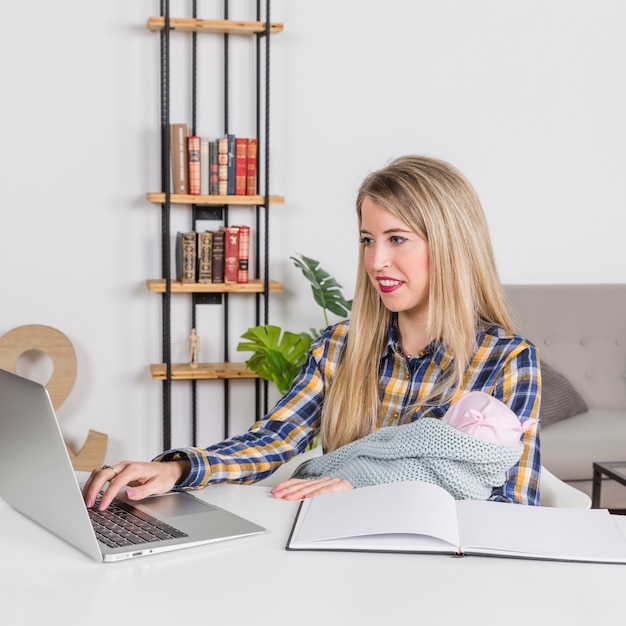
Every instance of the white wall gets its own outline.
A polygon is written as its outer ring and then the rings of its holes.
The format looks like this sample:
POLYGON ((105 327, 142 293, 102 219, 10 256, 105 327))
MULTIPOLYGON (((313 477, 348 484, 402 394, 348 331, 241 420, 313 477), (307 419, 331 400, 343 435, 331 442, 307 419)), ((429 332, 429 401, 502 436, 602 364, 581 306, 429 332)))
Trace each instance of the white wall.
MULTIPOLYGON (((626 111, 626 41, 623 36, 626 8, 622 0, 528 0, 522 4, 497 0, 382 1, 364 0, 273 1, 272 20, 284 22, 286 30, 272 39, 272 192, 286 195, 286 205, 272 208, 272 277, 286 283, 285 291, 271 301, 272 320, 294 331, 323 324, 305 281, 287 258, 296 251, 320 259, 351 296, 357 245, 353 207, 355 192, 364 175, 398 155, 411 152, 434 155, 455 163, 474 183, 484 201, 503 282, 626 282, 625 209, 626 111)), ((80 447, 90 427, 110 434, 108 461, 150 457, 161 450, 160 384, 151 380, 147 363, 160 361, 160 298, 144 289, 144 279, 159 275, 159 210, 143 198, 159 187, 157 36, 145 29, 146 18, 157 13, 156 0, 88 3, 77 0, 4 3, 1 34, 3 146, 1 161, 3 199, 0 251, 2 290, 0 335, 22 324, 47 324, 62 330, 74 343, 80 364, 76 386, 59 413, 66 439, 80 447)), ((219 404, 209 384, 202 387, 202 443, 221 439, 221 417, 208 407, 219 404)), ((187 384, 174 387, 175 445, 187 444, 187 384)), ((212 77, 202 98, 204 132, 218 134, 219 109, 212 77)), ((179 300, 175 306, 173 358, 183 360, 188 308, 179 300)), ((200 17, 219 17, 221 2, 200 0, 200 17)), ((249 0, 232 0, 231 18, 249 18, 249 0)), ((239 431, 249 423, 244 392, 233 423, 239 431)), ((185 117, 186 100, 176 93, 173 115, 185 117)), ((206 361, 216 341, 201 328, 206 361)), ((236 131, 243 135, 248 114, 241 107, 236 131)), ((173 15, 182 15, 189 3, 175 0, 173 15)), ((205 326, 213 325, 216 310, 202 312, 205 326)), ((249 325, 247 315, 235 312, 242 331, 249 325)), ((187 217, 176 212, 174 229, 187 217)), ((237 46, 236 59, 248 54, 237 46)))

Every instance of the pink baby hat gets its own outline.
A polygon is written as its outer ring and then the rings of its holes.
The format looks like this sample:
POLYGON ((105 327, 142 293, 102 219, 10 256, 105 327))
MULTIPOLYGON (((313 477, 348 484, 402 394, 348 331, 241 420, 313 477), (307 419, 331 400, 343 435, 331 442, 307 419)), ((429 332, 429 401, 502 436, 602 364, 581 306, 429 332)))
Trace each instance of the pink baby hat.
POLYGON ((511 446, 518 443, 523 433, 536 423, 537 419, 528 419, 522 424, 516 414, 501 401, 482 391, 472 391, 460 398, 448 411, 443 420, 456 429, 469 435, 487 441, 511 446))

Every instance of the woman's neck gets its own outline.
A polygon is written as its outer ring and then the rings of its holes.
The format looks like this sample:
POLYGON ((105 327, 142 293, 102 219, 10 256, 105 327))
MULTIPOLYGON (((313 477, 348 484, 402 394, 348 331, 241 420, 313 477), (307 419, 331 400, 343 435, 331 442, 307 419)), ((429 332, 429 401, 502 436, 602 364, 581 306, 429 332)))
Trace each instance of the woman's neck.
POLYGON ((427 333, 427 321, 424 319, 411 319, 399 312, 398 317, 398 324, 399 342, 403 353, 407 356, 412 356, 417 354, 427 346, 432 340, 427 333))

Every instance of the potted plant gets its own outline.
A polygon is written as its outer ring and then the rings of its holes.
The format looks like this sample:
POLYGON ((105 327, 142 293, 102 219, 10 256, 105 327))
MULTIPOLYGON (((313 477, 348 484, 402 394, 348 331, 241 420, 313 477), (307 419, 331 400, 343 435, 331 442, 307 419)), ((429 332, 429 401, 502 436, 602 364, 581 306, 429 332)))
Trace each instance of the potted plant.
MULTIPOLYGON (((242 341, 237 345, 237 350, 243 352, 252 352, 253 354, 246 362, 247 367, 252 370, 262 379, 274 382, 281 396, 288 391, 305 360, 313 340, 322 333, 323 329, 310 328, 308 332, 295 333, 283 330, 277 326, 269 324, 249 328, 242 336, 242 341)), ((290 258, 310 283, 315 301, 323 310, 325 328, 330 324, 328 314, 330 312, 343 318, 348 317, 352 304, 352 300, 346 300, 342 294, 340 284, 322 268, 317 260, 299 254, 290 258)))

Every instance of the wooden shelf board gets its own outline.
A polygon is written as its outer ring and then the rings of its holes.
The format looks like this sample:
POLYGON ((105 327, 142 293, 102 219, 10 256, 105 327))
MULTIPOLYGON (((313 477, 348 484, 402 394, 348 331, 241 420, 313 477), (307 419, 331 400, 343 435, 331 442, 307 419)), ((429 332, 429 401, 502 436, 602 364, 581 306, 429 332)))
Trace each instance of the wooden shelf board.
MULTIPOLYGON (((173 363, 171 366, 171 374, 172 380, 212 380, 235 379, 254 379, 258 378, 257 374, 253 371, 248 369, 244 363, 199 363, 197 367, 193 368, 188 364, 183 364, 173 363)), ((153 379, 160 380, 166 380, 166 364, 161 363, 149 365, 153 379)))
MULTIPOLYGON (((255 279, 247 283, 226 284, 224 283, 183 283, 180 281, 171 280, 171 293, 263 293, 264 289, 264 281, 255 279)), ((147 279, 146 285, 150 292, 165 293, 165 279, 147 279)), ((270 280, 269 291, 274 292, 280 292, 283 288, 282 284, 275 281, 270 280)))
MULTIPOLYGON (((245 205, 256 206, 265 204, 265 195, 202 195, 180 194, 170 194, 170 204, 186 204, 222 206, 223 205, 245 205)), ((165 203, 165 193, 161 192, 152 192, 146 194, 147 200, 152 203, 161 204, 165 203)), ((285 200, 283 196, 269 196, 270 204, 284 204, 285 200)))
MULTIPOLYGON (((174 18, 170 17, 170 30, 174 31, 189 32, 202 32, 222 34, 235 34, 248 35, 264 33, 266 29, 266 23, 255 21, 211 20, 192 18, 174 18)), ((151 31, 156 32, 163 30, 165 25, 165 18, 160 16, 155 16, 148 19, 146 28, 151 31)), ((275 34, 283 31, 283 23, 270 23, 270 34, 275 34)))

